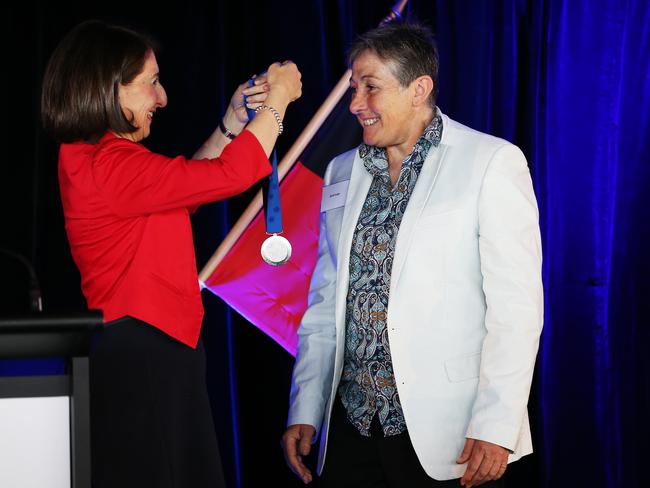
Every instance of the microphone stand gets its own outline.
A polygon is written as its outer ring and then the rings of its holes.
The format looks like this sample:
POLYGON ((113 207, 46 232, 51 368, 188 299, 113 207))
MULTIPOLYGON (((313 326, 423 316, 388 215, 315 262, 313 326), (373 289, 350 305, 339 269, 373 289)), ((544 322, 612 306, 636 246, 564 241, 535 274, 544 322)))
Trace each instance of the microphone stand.
POLYGON ((20 262, 27 268, 29 275, 29 291, 30 311, 35 312, 42 312, 42 299, 39 282, 33 266, 29 260, 20 254, 5 248, 0 248, 0 253, 4 254, 15 260, 20 262))

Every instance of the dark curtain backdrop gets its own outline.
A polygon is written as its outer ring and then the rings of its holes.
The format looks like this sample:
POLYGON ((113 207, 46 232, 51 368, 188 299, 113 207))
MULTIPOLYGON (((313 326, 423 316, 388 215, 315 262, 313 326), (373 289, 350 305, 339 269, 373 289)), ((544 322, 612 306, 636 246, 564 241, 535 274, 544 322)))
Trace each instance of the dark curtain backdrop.
MULTIPOLYGON (((410 13, 431 26, 438 37, 441 59, 439 104, 443 111, 458 121, 517 143, 528 157, 540 207, 545 263, 546 320, 530 404, 536 453, 513 465, 508 471, 508 487, 603 487, 642 486, 648 450, 650 393, 648 292, 650 223, 647 201, 650 190, 650 8, 646 0, 549 0, 531 1, 411 0, 410 13)), ((55 312, 83 309, 78 276, 67 247, 56 180, 56 146, 41 132, 38 114, 40 83, 47 58, 61 36, 82 19, 100 18, 146 29, 162 42, 159 62, 170 105, 157 116, 147 146, 161 153, 190 155, 215 127, 235 86, 274 60, 294 59, 303 73, 304 95, 287 113, 285 133, 278 144, 281 155, 290 145, 345 69, 344 51, 353 36, 377 24, 393 3, 385 0, 296 0, 280 2, 181 2, 165 7, 160 3, 73 4, 29 2, 2 7, 2 166, 0 172, 1 246, 22 253, 33 262, 40 277, 46 311, 55 312)), ((285 422, 293 357, 211 295, 205 295, 204 337, 209 356, 209 387, 231 487, 301 486, 284 465, 279 445, 285 422)), ((253 195, 253 190, 228 202, 205 205, 193 219, 198 265, 202 266, 253 195)), ((20 313, 27 309, 27 277, 19 264, 0 256, 2 287, 0 315, 20 313)), ((15 371, 16 364, 0 364, 0 374, 15 371)))

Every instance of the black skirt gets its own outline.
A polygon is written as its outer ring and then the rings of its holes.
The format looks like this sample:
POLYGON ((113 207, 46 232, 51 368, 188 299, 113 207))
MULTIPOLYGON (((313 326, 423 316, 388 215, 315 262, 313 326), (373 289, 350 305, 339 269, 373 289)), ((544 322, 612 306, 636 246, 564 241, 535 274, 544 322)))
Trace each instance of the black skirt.
POLYGON ((200 340, 196 351, 175 340, 156 328, 144 322, 128 317, 109 324, 97 338, 90 356, 91 419, 93 487, 98 488, 182 488, 219 488, 225 485, 205 379, 205 353, 200 340))

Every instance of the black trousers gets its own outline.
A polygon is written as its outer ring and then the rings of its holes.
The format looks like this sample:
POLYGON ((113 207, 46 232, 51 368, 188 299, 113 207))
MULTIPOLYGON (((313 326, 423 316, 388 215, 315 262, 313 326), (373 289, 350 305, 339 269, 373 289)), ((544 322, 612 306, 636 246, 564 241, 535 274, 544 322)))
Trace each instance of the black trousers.
MULTIPOLYGON (((338 397, 333 408, 326 459, 322 475, 317 481, 318 488, 443 488, 460 487, 459 479, 440 481, 430 478, 423 469, 416 455, 407 432, 399 435, 385 437, 376 415, 371 424, 371 437, 365 437, 348 421, 345 410, 338 397)), ((500 488, 504 486, 503 479, 479 485, 485 488, 500 488)))
POLYGON ((92 464, 93 487, 98 488, 220 488, 225 486, 215 431, 205 381, 205 355, 201 341, 195 350, 173 339, 151 325, 132 318, 124 318, 108 325, 105 331, 98 336, 90 357, 92 464))

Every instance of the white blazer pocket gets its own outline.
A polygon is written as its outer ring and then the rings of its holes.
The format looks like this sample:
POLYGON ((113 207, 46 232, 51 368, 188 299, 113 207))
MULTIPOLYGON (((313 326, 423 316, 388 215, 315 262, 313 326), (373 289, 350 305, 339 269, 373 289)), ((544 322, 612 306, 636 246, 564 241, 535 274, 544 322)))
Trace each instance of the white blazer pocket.
POLYGON ((477 352, 472 354, 459 357, 451 358, 445 361, 445 367, 448 378, 450 382, 459 382, 475 378, 478 378, 480 372, 481 352, 477 352))

